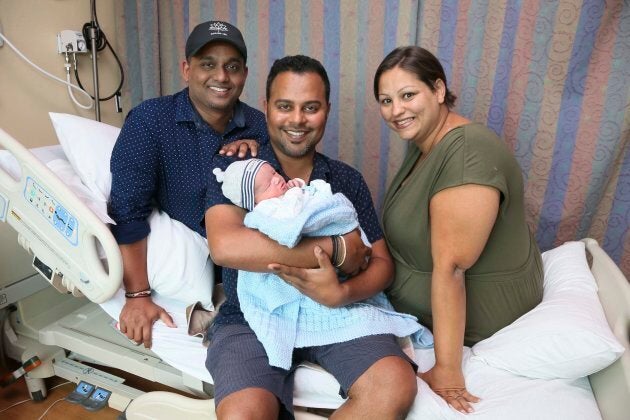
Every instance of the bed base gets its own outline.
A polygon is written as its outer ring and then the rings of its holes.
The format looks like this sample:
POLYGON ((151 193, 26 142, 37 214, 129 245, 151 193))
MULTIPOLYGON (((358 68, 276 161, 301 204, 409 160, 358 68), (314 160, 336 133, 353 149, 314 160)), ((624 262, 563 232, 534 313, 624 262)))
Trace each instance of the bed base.
MULTIPOLYGON (((196 378, 181 372, 167 364, 149 350, 133 345, 109 325, 111 318, 97 304, 87 303, 53 323, 40 328, 36 319, 24 318, 22 302, 18 302, 17 309, 12 316, 12 328, 7 336, 12 337, 7 346, 7 355, 15 360, 24 361, 36 355, 42 360, 42 365, 27 374, 29 391, 33 399, 40 400, 46 397, 46 389, 42 379, 57 376, 78 384, 82 380, 112 391, 108 406, 125 413, 126 419, 169 419, 187 416, 200 420, 215 419, 214 400, 210 399, 212 387, 196 378), (147 392, 125 385, 125 379, 85 364, 80 361, 90 362, 123 370, 138 376, 192 394, 194 398, 187 397, 171 392, 157 391, 147 392)), ((315 420, 324 418, 296 406, 296 420, 315 420)))
MULTIPOLYGON (((124 379, 80 363, 88 362, 98 365, 120 369, 142 378, 168 386, 200 398, 210 398, 213 390, 211 385, 205 384, 200 380, 184 373, 164 362, 155 354, 142 346, 136 346, 111 326, 112 318, 97 305, 84 299, 78 299, 59 294, 53 288, 49 287, 16 303, 16 309, 10 316, 11 322, 5 328, 4 335, 9 338, 6 348, 8 356, 15 360, 22 362, 37 354, 44 364, 27 375, 32 379, 40 379, 53 376, 59 376, 77 383, 82 380, 111 390, 110 406, 123 412, 131 401, 145 392, 124 385, 124 379), (43 306, 49 309, 42 311, 43 306)), ((40 388, 45 395, 42 382, 40 388)))

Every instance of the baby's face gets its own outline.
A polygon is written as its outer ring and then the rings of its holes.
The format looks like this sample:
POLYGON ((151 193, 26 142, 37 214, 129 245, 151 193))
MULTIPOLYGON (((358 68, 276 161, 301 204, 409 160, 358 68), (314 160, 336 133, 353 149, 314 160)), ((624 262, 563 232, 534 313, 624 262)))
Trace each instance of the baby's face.
POLYGON ((277 173, 271 165, 264 163, 256 175, 254 188, 255 204, 267 199, 282 196, 288 189, 287 184, 281 175, 277 173))

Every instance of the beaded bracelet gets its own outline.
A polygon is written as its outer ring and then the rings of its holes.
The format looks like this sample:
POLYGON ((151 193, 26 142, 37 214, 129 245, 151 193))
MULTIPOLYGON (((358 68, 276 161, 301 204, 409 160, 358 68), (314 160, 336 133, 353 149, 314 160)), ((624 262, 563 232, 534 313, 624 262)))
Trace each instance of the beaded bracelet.
POLYGON ((126 298, 133 298, 150 297, 152 293, 151 289, 147 289, 136 292, 126 292, 125 295, 126 298))

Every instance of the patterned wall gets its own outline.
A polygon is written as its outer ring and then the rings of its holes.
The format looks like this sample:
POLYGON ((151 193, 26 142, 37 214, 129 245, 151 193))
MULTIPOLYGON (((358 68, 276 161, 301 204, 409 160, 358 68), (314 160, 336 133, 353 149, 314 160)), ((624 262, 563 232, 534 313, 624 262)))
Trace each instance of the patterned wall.
POLYGON ((405 151, 405 144, 392 135, 381 120, 371 92, 372 76, 381 59, 397 45, 418 44, 434 52, 444 64, 450 87, 459 97, 455 111, 494 129, 514 151, 525 176, 528 220, 543 250, 569 240, 590 236, 598 240, 628 276, 630 272, 630 151, 630 0, 298 0, 132 1, 116 0, 118 28, 128 74, 124 104, 126 110, 144 99, 174 92, 184 87, 179 71, 186 36, 197 23, 212 19, 228 20, 241 28, 248 45, 249 76, 242 100, 261 108, 267 71, 274 59, 290 54, 303 53, 319 59, 327 67, 332 85, 332 109, 321 151, 351 164, 363 172, 378 207, 405 151))

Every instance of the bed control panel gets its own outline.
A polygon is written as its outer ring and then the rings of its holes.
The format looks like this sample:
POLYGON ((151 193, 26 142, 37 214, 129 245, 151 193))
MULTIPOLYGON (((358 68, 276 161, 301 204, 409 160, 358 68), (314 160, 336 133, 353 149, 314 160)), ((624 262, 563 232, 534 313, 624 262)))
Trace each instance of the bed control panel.
POLYGON ((39 184, 28 176, 24 193, 25 199, 33 205, 43 217, 45 217, 66 240, 75 247, 78 243, 78 220, 54 198, 39 184))

